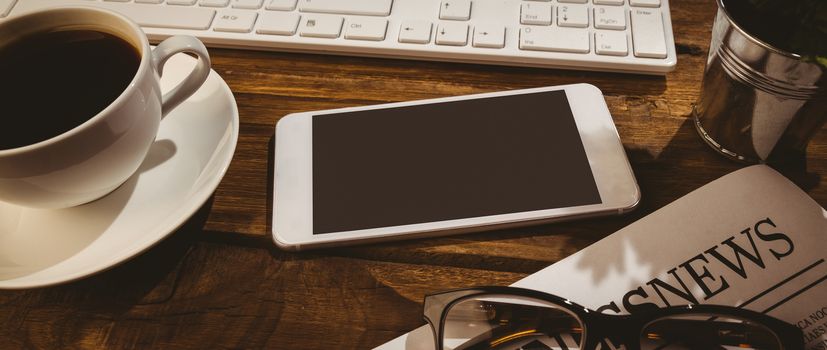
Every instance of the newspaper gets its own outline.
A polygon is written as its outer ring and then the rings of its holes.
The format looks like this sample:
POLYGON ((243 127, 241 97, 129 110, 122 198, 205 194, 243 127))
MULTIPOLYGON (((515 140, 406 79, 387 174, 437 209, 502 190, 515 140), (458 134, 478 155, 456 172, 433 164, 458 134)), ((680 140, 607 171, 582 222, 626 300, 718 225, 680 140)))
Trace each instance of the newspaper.
MULTIPOLYGON (((792 183, 766 165, 756 165, 734 172, 708 184, 596 243, 542 270, 516 282, 514 286, 539 290, 566 298, 603 313, 626 313, 654 305, 659 307, 693 304, 714 304, 741 307, 768 314, 797 326, 804 334, 805 348, 811 350, 827 350, 827 220, 827 211, 792 183)), ((433 349, 433 336, 427 324, 377 348, 383 350, 433 349)))

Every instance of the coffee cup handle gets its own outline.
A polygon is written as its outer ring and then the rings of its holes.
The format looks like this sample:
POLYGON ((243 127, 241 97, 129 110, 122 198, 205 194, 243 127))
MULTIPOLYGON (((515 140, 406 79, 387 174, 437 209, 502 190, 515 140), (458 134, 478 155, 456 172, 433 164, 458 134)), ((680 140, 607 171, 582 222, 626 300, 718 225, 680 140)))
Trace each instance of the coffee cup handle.
POLYGON ((151 53, 153 67, 160 77, 162 76, 165 63, 169 58, 176 54, 183 52, 194 54, 198 58, 196 66, 184 80, 171 90, 162 96, 162 117, 175 108, 194 93, 206 80, 210 72, 211 63, 208 51, 201 41, 194 37, 181 35, 168 38, 159 44, 151 53))

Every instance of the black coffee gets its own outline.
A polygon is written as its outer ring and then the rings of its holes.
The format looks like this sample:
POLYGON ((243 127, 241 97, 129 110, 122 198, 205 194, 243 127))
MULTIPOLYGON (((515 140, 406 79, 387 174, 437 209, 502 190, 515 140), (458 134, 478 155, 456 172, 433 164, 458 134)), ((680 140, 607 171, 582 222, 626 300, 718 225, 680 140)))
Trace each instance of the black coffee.
POLYGON ((136 74, 140 61, 138 49, 119 37, 104 32, 92 30, 62 30, 38 33, 22 37, 0 48, 0 107, 0 150, 19 147, 43 141, 72 129, 94 116, 115 100, 124 90, 136 74))

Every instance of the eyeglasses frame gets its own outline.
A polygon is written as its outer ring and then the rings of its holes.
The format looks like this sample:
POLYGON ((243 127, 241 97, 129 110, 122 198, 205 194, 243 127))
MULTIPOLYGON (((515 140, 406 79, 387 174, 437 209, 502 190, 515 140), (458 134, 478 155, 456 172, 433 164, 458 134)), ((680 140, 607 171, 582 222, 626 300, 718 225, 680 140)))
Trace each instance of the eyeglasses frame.
POLYGON ((640 350, 639 340, 640 334, 644 327, 654 320, 669 316, 699 314, 710 314, 735 317, 752 321, 766 327, 775 334, 783 350, 804 350, 802 331, 793 325, 769 316, 747 309, 716 305, 688 305, 667 307, 624 315, 618 315, 599 313, 566 299, 540 291, 516 287, 492 286, 476 287, 444 291, 424 296, 423 315, 426 322, 430 325, 434 339, 435 349, 442 350, 445 319, 452 306, 469 298, 487 295, 526 297, 548 302, 567 310, 577 316, 583 327, 583 338, 580 349, 594 349, 604 339, 618 340, 629 350, 640 350), (602 332, 589 332, 589 329, 600 329, 602 332))

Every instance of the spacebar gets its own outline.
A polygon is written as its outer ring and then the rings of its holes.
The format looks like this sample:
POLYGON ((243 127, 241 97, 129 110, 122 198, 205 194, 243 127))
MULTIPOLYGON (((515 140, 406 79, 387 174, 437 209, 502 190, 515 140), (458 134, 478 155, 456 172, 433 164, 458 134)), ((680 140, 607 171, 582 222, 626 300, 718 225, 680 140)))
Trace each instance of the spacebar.
POLYGON ((350 0, 346 1, 338 0, 301 0, 299 3, 299 11, 304 12, 329 13, 341 14, 379 16, 388 16, 391 10, 392 0, 350 0))
POLYGON ((157 5, 105 3, 98 3, 95 7, 102 7, 122 13, 144 27, 154 27, 184 29, 192 29, 205 30, 209 28, 215 15, 215 10, 202 8, 190 7, 185 7, 165 6, 161 8, 157 5))

